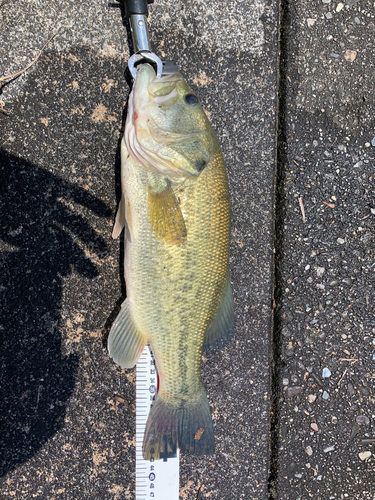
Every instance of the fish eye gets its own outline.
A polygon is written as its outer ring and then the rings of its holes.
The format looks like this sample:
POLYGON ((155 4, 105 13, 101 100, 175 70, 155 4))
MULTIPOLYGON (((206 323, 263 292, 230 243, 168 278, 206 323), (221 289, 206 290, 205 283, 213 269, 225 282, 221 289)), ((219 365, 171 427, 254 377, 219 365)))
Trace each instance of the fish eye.
POLYGON ((185 99, 186 103, 190 105, 194 105, 198 103, 198 98, 193 94, 187 94, 185 97, 185 99))

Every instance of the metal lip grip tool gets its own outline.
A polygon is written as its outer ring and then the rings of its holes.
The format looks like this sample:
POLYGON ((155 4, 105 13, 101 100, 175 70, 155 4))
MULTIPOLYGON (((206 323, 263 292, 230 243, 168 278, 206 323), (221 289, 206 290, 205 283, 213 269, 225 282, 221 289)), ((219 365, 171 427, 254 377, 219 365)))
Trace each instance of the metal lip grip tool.
POLYGON ((147 16, 148 18, 148 3, 153 3, 153 0, 125 0, 125 12, 126 16, 129 21, 133 41, 134 53, 130 58, 128 62, 128 67, 134 79, 137 71, 136 66, 142 62, 144 63, 149 62, 155 67, 156 71, 157 79, 167 75, 172 74, 178 71, 178 67, 174 61, 163 61, 151 50, 150 46, 147 16))

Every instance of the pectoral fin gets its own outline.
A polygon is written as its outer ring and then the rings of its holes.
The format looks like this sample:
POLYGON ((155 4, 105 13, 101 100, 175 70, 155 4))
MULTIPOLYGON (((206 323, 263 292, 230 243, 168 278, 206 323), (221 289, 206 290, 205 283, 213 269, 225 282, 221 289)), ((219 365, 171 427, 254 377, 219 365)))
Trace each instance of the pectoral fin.
POLYGON ((130 235, 130 240, 132 236, 132 223, 131 210, 129 201, 123 193, 118 208, 112 233, 112 238, 115 239, 121 234, 122 229, 126 226, 129 231, 130 235))
POLYGON ((151 228, 156 234, 158 238, 172 244, 179 244, 186 238, 187 232, 184 219, 178 202, 171 188, 169 181, 166 181, 158 187, 148 187, 148 215, 151 228))
POLYGON ((216 316, 206 330, 204 341, 204 349, 214 349, 220 347, 226 343, 232 335, 234 328, 234 304, 232 290, 229 277, 228 277, 226 286, 216 316))
POLYGON ((127 299, 123 302, 121 310, 112 327, 108 339, 108 349, 110 355, 116 363, 125 368, 132 368, 136 363, 141 354, 148 339, 143 333, 139 331, 137 327, 134 323, 130 313, 129 300, 127 299))
POLYGON ((121 234, 121 232, 125 225, 125 199, 123 194, 121 198, 116 215, 115 221, 112 233, 112 238, 115 239, 121 234))

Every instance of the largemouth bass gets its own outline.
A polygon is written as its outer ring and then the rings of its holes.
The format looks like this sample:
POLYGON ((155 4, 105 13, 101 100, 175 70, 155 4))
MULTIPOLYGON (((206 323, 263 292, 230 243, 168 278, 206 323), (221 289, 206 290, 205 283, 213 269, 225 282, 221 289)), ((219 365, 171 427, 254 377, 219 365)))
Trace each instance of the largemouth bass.
POLYGON ((121 170, 122 195, 112 235, 117 238, 125 225, 125 276, 127 297, 109 335, 108 344, 110 356, 122 367, 129 368, 135 365, 145 345, 149 342, 155 357, 159 381, 159 389, 147 422, 143 444, 144 459, 172 457, 178 447, 183 451, 198 454, 214 452, 215 445, 212 421, 207 396, 201 380, 200 369, 203 347, 217 344, 229 336, 233 327, 233 300, 228 268, 230 229, 230 207, 227 177, 221 150, 214 132, 197 98, 179 73, 157 79, 153 67, 144 63, 138 70, 133 89, 129 99, 127 120, 121 147, 121 170))

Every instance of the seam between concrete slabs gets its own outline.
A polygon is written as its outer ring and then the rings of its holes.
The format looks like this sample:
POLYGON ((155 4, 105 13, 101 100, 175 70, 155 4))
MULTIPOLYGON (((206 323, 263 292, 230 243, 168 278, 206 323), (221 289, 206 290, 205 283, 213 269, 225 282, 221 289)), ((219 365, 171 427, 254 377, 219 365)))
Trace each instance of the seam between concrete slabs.
POLYGON ((284 190, 286 165, 288 165, 286 123, 286 111, 287 101, 286 96, 288 68, 288 39, 290 23, 289 0, 280 0, 278 11, 278 57, 277 80, 276 141, 276 161, 274 181, 274 247, 273 270, 273 310, 271 330, 270 353, 270 431, 268 496, 269 500, 278 500, 277 484, 279 457, 279 432, 280 426, 279 401, 281 390, 280 374, 281 354, 281 330, 282 326, 281 305, 283 297, 282 282, 283 251, 284 241, 284 223, 285 201, 284 190))

